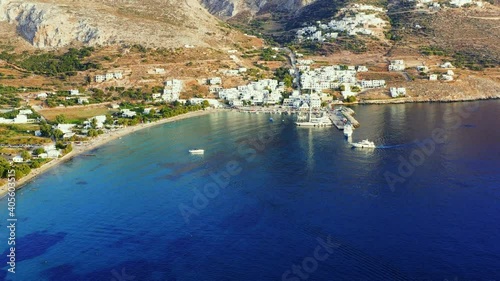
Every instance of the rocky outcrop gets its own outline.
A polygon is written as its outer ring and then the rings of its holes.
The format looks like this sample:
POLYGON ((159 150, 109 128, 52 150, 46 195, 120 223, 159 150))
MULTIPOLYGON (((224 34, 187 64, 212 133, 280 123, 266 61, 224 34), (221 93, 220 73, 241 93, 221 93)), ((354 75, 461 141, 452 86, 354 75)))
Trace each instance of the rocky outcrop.
POLYGON ((316 1, 317 0, 200 0, 203 5, 205 6, 208 11, 217 16, 224 18, 230 18, 242 12, 249 12, 254 15, 262 11, 278 11, 295 12, 308 5, 316 1))
POLYGON ((100 40, 99 31, 96 27, 91 26, 86 20, 76 19, 56 6, 50 4, 38 3, 17 2, 0 0, 0 19, 16 25, 17 30, 19 34, 34 46, 38 48, 56 48, 68 45, 74 41, 79 41, 86 44, 91 44, 102 43, 106 40, 100 40))
POLYGON ((181 47, 185 45, 206 46, 223 45, 232 39, 222 33, 216 18, 203 8, 199 0, 128 0, 124 1, 108 0, 87 0, 83 1, 67 0, 0 0, 0 20, 14 25, 18 35, 30 43, 35 47, 43 49, 52 49, 69 46, 75 43, 89 45, 128 44, 139 44, 149 47, 181 47))

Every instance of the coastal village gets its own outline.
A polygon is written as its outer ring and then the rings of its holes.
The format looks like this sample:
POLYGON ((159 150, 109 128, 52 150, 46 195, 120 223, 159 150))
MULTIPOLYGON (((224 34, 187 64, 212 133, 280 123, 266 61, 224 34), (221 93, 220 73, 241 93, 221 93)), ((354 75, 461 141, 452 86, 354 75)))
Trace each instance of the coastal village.
MULTIPOLYGON (((229 110, 242 112, 296 114, 297 125, 325 126, 333 125, 352 133, 351 129, 359 125, 346 105, 358 103, 391 103, 438 100, 443 99, 432 94, 434 90, 443 93, 456 93, 451 89, 476 82, 474 73, 463 67, 456 67, 450 57, 432 55, 442 50, 423 49, 431 55, 409 55, 394 52, 383 57, 344 52, 328 56, 317 54, 299 46, 310 43, 327 45, 343 38, 370 38, 375 41, 386 42, 390 23, 387 19, 387 10, 373 5, 353 4, 342 8, 329 21, 315 21, 294 30, 295 42, 291 47, 266 46, 263 40, 253 35, 244 34, 244 44, 232 48, 218 49, 204 48, 189 44, 175 49, 148 48, 138 45, 116 48, 111 47, 71 49, 63 56, 76 54, 80 60, 90 57, 103 64, 83 71, 66 72, 58 83, 51 84, 52 78, 14 67, 12 59, 4 52, 0 58, 1 82, 15 82, 10 86, 0 85, 0 102, 4 103, 0 111, 0 175, 13 166, 16 170, 16 177, 20 179, 43 166, 87 150, 105 139, 109 140, 132 128, 150 126, 182 114, 215 110, 229 110)), ((433 12, 444 7, 442 2, 416 0, 415 7, 433 12)), ((483 2, 470 0, 451 0, 445 7, 483 7, 483 2)), ((487 82, 482 88, 489 88, 487 82)))
MULTIPOLYGON (((25 131, 24 135, 30 135, 37 140, 33 143, 18 144, 5 142, 0 145, 7 149, 1 155, 2 161, 16 167, 21 167, 17 177, 21 178, 27 174, 28 168, 36 169, 54 159, 58 159, 69 153, 75 148, 88 146, 95 137, 102 137, 129 126, 156 122, 162 118, 172 116, 165 113, 165 106, 172 104, 179 105, 189 109, 181 112, 204 109, 234 109, 246 112, 275 112, 298 114, 297 120, 303 119, 302 115, 312 111, 321 118, 313 117, 313 125, 323 126, 335 124, 339 129, 343 129, 345 116, 352 122, 358 122, 349 114, 343 115, 339 112, 332 115, 330 111, 333 105, 353 102, 359 94, 372 89, 383 89, 392 99, 408 96, 405 87, 394 85, 390 87, 384 79, 363 79, 358 76, 371 70, 365 65, 336 65, 318 66, 314 60, 301 58, 293 61, 285 75, 292 78, 291 85, 274 78, 256 79, 245 84, 227 88, 223 87, 224 80, 244 75, 249 70, 241 64, 233 70, 219 70, 220 76, 209 77, 198 79, 197 83, 206 87, 206 92, 200 97, 183 98, 187 82, 176 78, 164 80, 162 87, 147 97, 147 102, 137 106, 126 103, 107 103, 108 113, 92 116, 83 120, 68 122, 63 114, 57 115, 51 124, 36 110, 48 105, 48 101, 57 100, 55 108, 89 107, 100 103, 95 97, 95 91, 72 89, 66 91, 44 92, 35 92, 28 95, 41 105, 31 105, 14 109, 1 111, 0 124, 11 126, 27 126, 34 129, 25 131), (329 111, 331 118, 324 118, 329 111)), ((413 66, 418 72, 428 76, 429 81, 452 81, 454 76, 453 66, 449 61, 431 68, 424 65, 413 66)), ((119 69, 93 76, 92 85, 119 83, 126 78, 125 71, 119 69)), ((408 68, 403 60, 392 60, 387 63, 387 72, 403 72, 408 68)), ((153 75, 165 76, 166 72, 164 68, 154 68, 149 72, 153 75)), ((238 61, 237 51, 228 50, 230 59, 238 61)), ((303 54, 291 52, 290 56, 303 58, 303 54)), ((284 48, 275 48, 275 52, 285 52, 284 48)))

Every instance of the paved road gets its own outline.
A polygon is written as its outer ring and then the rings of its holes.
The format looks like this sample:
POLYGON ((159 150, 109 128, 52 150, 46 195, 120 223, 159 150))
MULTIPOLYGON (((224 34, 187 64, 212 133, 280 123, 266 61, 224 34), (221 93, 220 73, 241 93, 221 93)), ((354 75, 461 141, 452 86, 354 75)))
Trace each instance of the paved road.
POLYGON ((299 92, 301 91, 300 80, 300 72, 296 64, 296 57, 293 51, 288 48, 282 48, 289 54, 289 58, 291 65, 295 72, 295 78, 297 82, 297 88, 299 91, 299 92))

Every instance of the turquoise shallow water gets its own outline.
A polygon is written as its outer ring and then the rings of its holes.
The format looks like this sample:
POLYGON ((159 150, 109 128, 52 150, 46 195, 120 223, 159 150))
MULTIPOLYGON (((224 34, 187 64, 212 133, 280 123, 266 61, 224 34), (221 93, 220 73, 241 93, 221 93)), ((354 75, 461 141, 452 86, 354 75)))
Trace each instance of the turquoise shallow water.
MULTIPOLYGON (((15 275, 6 272, 6 251, 2 255, 1 280, 329 280, 500 280, 500 160, 499 101, 469 103, 360 106, 355 108, 362 127, 354 131, 354 141, 369 138, 382 148, 372 150, 352 150, 338 130, 331 128, 297 128, 290 117, 273 115, 275 122, 268 122, 270 116, 225 112, 185 120, 139 131, 95 150, 96 157, 78 157, 53 169, 18 191, 17 264, 15 275), (419 159, 419 143, 427 139, 434 143, 434 150, 419 159), (432 134, 442 128, 448 136, 444 142, 432 141, 432 134), (203 147, 206 152, 204 156, 191 156, 186 150, 203 147), (417 162, 413 169, 398 171, 405 160, 417 162), (394 175, 391 186, 385 177, 394 175)), ((7 203, 5 198, 0 201, 0 241, 3 251, 7 249, 6 215, 7 203)))

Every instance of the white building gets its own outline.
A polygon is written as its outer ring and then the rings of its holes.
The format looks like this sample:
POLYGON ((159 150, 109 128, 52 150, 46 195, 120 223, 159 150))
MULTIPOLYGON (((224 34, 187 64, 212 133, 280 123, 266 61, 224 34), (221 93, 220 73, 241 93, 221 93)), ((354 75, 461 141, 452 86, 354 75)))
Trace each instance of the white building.
POLYGON ((173 79, 171 80, 167 80, 165 83, 165 87, 163 91, 162 99, 167 102, 172 102, 178 100, 180 96, 180 92, 182 91, 183 85, 181 80, 173 79))
POLYGON ((89 102, 89 98, 87 97, 79 97, 78 100, 78 104, 88 104, 89 102))
POLYGON ((106 81, 106 76, 104 75, 96 75, 95 78, 95 82, 100 83, 106 81))
POLYGON ((212 77, 214 78, 210 78, 208 81, 210 85, 217 85, 222 83, 222 79, 219 77, 212 77))
POLYGON ((19 114, 24 115, 28 115, 33 114, 32 110, 30 109, 23 109, 25 110, 21 110, 20 109, 19 114))
POLYGON ((81 95, 80 94, 78 89, 77 89, 71 89, 69 92, 71 96, 81 95))
POLYGON ((48 97, 47 93, 40 93, 36 96, 41 99, 46 99, 48 97))
POLYGON ((389 66, 389 71, 404 71, 405 67, 404 61, 402 60, 392 60, 389 66))
MULTIPOLYGON (((63 134, 72 133, 72 129, 77 125, 74 124, 59 124, 54 128, 60 130, 63 134)), ((48 150, 46 149, 45 149, 46 151, 48 150)))
POLYGON ((401 96, 405 96, 406 94, 406 89, 401 87, 402 88, 391 87, 390 90, 391 97, 395 98, 401 96))
POLYGON ((439 66, 442 68, 454 68, 454 66, 450 63, 452 62, 446 62, 441 65, 439 66))
POLYGON ((46 152, 47 156, 47 158, 56 159, 54 158, 58 158, 63 155, 62 154, 59 150, 50 150, 46 152))
POLYGON ((122 112, 121 110, 122 117, 127 118, 132 118, 136 116, 138 114, 134 111, 129 110, 131 109, 122 109, 122 112))
POLYGON ((154 74, 159 74, 159 75, 167 73, 165 71, 165 69, 161 68, 156 68, 152 71, 154 71, 154 74))
POLYGON ((24 162, 24 160, 21 156, 17 155, 12 158, 12 162, 16 163, 20 163, 24 162))
POLYGON ((0 117, 0 124, 20 124, 33 123, 36 121, 33 119, 28 119, 27 115, 18 114, 14 119, 6 119, 2 117, 0 117))
POLYGON ((452 75, 444 74, 443 73, 442 78, 444 81, 453 81, 453 79, 454 79, 452 75))
POLYGON ((436 74, 433 74, 429 75, 429 80, 432 81, 437 81, 438 79, 438 75, 436 74))
POLYGON ((357 66, 357 71, 360 72, 367 72, 368 70, 369 69, 365 66, 357 66))
POLYGON ((106 73, 105 75, 106 81, 111 80, 114 78, 114 73, 106 73))

